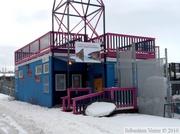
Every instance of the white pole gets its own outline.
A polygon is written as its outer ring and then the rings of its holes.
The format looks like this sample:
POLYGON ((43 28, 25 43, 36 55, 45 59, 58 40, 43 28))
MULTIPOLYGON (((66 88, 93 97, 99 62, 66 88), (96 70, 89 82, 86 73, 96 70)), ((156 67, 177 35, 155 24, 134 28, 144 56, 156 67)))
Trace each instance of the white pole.
MULTIPOLYGON (((167 97, 167 104, 170 104, 171 103, 170 96, 170 82, 168 72, 168 66, 167 53, 167 48, 165 48, 165 57, 166 71, 166 83, 167 87, 166 85, 167 97)), ((171 118, 171 108, 169 105, 167 109, 168 115, 168 117, 171 118)))

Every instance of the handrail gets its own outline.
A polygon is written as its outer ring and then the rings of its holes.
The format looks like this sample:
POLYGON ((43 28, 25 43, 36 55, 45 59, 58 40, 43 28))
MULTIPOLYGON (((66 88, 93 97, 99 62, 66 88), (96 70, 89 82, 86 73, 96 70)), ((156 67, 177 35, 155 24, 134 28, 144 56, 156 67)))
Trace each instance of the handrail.
POLYGON ((103 88, 103 91, 96 93, 94 93, 86 95, 73 98, 72 97, 73 105, 73 112, 74 114, 78 114, 82 113, 85 108, 84 108, 87 104, 87 99, 89 103, 95 100, 103 98, 108 98, 113 100, 114 102, 115 100, 116 105, 118 108, 123 107, 134 107, 134 109, 137 109, 137 105, 136 88, 134 87, 126 87, 122 88, 118 87, 113 87, 115 88, 103 88), (117 95, 120 94, 122 95, 117 95), (96 99, 91 99, 94 98, 96 99))
MULTIPOLYGON (((54 51, 51 49, 66 49, 68 48, 67 43, 67 38, 68 34, 63 32, 55 32, 49 31, 49 32, 40 37, 16 51, 15 50, 15 55, 14 60, 16 65, 21 63, 35 58, 45 54, 54 51), (54 42, 52 36, 54 33, 54 42)), ((126 47, 131 48, 132 44, 136 43, 138 46, 136 52, 137 50, 136 56, 141 55, 139 57, 143 58, 143 54, 145 55, 144 57, 145 59, 150 58, 155 58, 155 38, 138 36, 119 34, 111 33, 107 33, 105 34, 106 38, 106 42, 105 44, 106 46, 107 56, 110 56, 107 54, 113 55, 110 53, 116 53, 116 51, 115 51, 117 47, 121 48, 122 47, 126 52, 126 47)), ((72 41, 76 40, 84 42, 88 35, 81 34, 71 33, 70 37, 70 41, 72 41)), ((104 35, 100 35, 100 36, 88 40, 88 42, 92 42, 99 43, 103 46, 104 35)), ((74 43, 71 43, 70 47, 73 51, 75 48, 74 43)), ((115 56, 114 54, 113 57, 115 56)))
MULTIPOLYGON (((104 88, 101 90, 108 92, 109 90, 110 94, 110 98, 115 101, 117 105, 117 107, 121 107, 132 106, 136 109, 137 109, 137 100, 136 91, 136 87, 120 87, 122 88, 118 87, 115 87, 111 88, 104 88), (128 94, 126 95, 130 94, 125 92, 120 92, 121 91, 132 91, 133 96, 132 99, 133 99, 132 101, 131 98, 127 98, 130 99, 129 101, 129 102, 126 100, 122 100, 125 101, 121 103, 123 104, 117 104, 117 103, 121 100, 116 100, 115 95, 119 94, 117 92, 118 90, 120 95, 121 94, 128 94)), ((120 99, 119 96, 118 97, 117 95, 117 99, 120 99)), ((120 97, 124 97, 122 96, 120 96, 120 97)))
POLYGON ((67 91, 67 96, 61 97, 62 101, 62 105, 63 111, 66 111, 72 109, 70 108, 72 105, 71 101, 72 97, 76 97, 74 96, 72 96, 71 93, 74 92, 76 93, 81 92, 86 92, 87 91, 86 95, 87 94, 91 94, 92 90, 92 88, 89 87, 85 88, 68 88, 67 91))
POLYGON ((102 92, 94 93, 78 97, 72 98, 73 104, 73 114, 79 114, 83 112, 85 108, 85 105, 86 107, 87 103, 81 103, 76 105, 77 101, 85 100, 86 99, 90 99, 91 101, 89 102, 91 102, 96 99, 96 100, 102 98, 106 97, 105 96, 105 92, 104 91, 100 91, 102 92))

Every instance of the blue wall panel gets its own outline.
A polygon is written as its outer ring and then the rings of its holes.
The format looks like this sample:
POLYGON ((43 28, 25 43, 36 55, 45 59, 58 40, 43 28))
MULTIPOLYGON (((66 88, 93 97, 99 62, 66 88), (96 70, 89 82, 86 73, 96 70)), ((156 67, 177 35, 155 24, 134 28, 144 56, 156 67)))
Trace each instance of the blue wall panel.
MULTIPOLYGON (((88 67, 88 75, 90 86, 91 87, 93 88, 93 93, 94 91, 94 81, 95 77, 97 77, 101 75, 101 76, 103 80, 103 88, 105 85, 104 81, 105 83, 104 71, 104 67, 103 63, 98 63, 100 64, 90 64, 88 67)), ((108 62, 106 63, 107 71, 107 79, 106 83, 107 85, 105 86, 109 87, 113 87, 115 86, 114 77, 115 79, 115 74, 114 67, 115 63, 113 62, 108 62)))
MULTIPOLYGON (((54 92, 55 86, 55 73, 67 72, 67 62, 57 59, 54 58, 54 63, 53 65, 52 58, 53 57, 49 57, 49 73, 45 74, 43 72, 43 65, 42 60, 39 60, 35 62, 29 63, 29 68, 26 67, 26 65, 19 66, 18 70, 23 70, 23 75, 25 79, 24 83, 21 78, 16 78, 15 81, 15 89, 17 84, 18 92, 15 92, 15 94, 16 98, 22 101, 37 104, 42 106, 51 107, 55 104, 54 103, 55 100, 58 96, 58 100, 61 96, 61 92, 54 92), (40 82, 36 82, 34 78, 36 71, 36 66, 39 66, 37 65, 42 65, 42 74, 37 76, 39 77, 41 81, 40 82), (48 76, 49 78, 49 92, 47 93, 44 92, 44 76, 48 76), (32 71, 32 76, 28 76, 27 71, 28 73, 28 69, 32 71), (54 70, 52 70, 52 67, 54 67, 54 70)), ((87 86, 86 85, 86 81, 89 81, 89 86, 92 87, 94 93, 94 79, 97 77, 101 77, 103 82, 102 85, 104 88, 104 64, 102 63, 94 63, 90 64, 82 63, 73 63, 70 67, 70 74, 77 73, 81 73, 83 77, 83 87, 87 86)), ((112 62, 107 62, 106 66, 107 68, 107 82, 106 80, 107 87, 114 87, 114 77, 115 73, 114 72, 114 63, 112 62)))
POLYGON ((114 80, 115 76, 115 70, 114 66, 115 68, 115 63, 113 62, 107 62, 107 87, 114 87, 115 85, 115 78, 114 80))
MULTIPOLYGON (((55 62, 54 67, 54 71, 67 71, 67 66, 68 68, 67 63, 66 61, 65 63, 65 61, 54 58, 54 64, 55 62)), ((68 66, 70 67, 70 71, 87 71, 86 67, 86 63, 74 63, 73 61, 72 65, 68 66)))
MULTIPOLYGON (((89 65, 88 66, 88 75, 90 87, 94 90, 92 91, 95 92, 94 89, 94 79, 97 77, 101 77, 103 82, 104 82, 104 68, 102 63, 94 63, 89 65)), ((104 83, 102 83, 103 85, 101 86, 104 86, 104 83)))
MULTIPOLYGON (((23 70, 23 76, 25 80, 24 81, 23 83, 22 78, 16 78, 16 79, 18 83, 18 92, 14 94, 16 94, 16 98, 22 101, 23 101, 35 104, 42 105, 40 106, 52 107, 52 93, 50 89, 49 88, 49 93, 44 93, 44 75, 49 76, 49 83, 51 78, 50 71, 50 69, 48 74, 44 74, 43 67, 43 65, 42 60, 40 60, 35 62, 29 63, 29 68, 26 68, 26 65, 23 65, 18 68, 18 70, 23 70), (40 82, 36 82, 35 80, 36 66, 39 66, 37 65, 42 65, 42 74, 38 75, 37 75, 40 80, 40 82), (30 69, 32 72, 32 76, 28 76, 27 72, 29 71, 30 69)), ((50 64, 49 63, 49 68, 50 68, 50 64)), ((50 86, 50 83, 49 84, 50 86)))

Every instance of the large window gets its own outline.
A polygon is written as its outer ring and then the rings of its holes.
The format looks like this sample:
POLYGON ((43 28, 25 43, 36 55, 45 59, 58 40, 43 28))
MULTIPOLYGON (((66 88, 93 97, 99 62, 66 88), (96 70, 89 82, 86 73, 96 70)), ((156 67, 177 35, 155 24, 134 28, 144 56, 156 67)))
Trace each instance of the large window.
POLYGON ((47 64, 44 64, 44 74, 49 73, 49 63, 45 63, 47 64))
POLYGON ((48 76, 44 76, 44 93, 49 93, 49 76, 47 75, 48 76))
POLYGON ((40 66, 36 66, 36 75, 38 75, 42 74, 42 65, 38 65, 40 66))
POLYGON ((72 74, 72 87, 74 88, 78 88, 82 87, 81 74, 72 74))
POLYGON ((64 74, 56 74, 55 77, 55 87, 56 85, 55 90, 58 91, 65 91, 66 89, 66 75, 64 74))

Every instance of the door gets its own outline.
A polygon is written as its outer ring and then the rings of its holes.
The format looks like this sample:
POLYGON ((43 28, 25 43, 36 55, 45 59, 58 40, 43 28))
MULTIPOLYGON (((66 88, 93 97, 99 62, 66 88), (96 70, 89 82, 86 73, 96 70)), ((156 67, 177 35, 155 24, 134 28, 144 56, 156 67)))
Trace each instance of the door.
POLYGON ((54 105, 61 104, 62 104, 61 96, 62 97, 63 97, 67 95, 66 79, 66 74, 55 74, 55 80, 54 95, 54 105))
POLYGON ((72 74, 72 88, 81 88, 82 86, 82 78, 81 74, 72 74))

